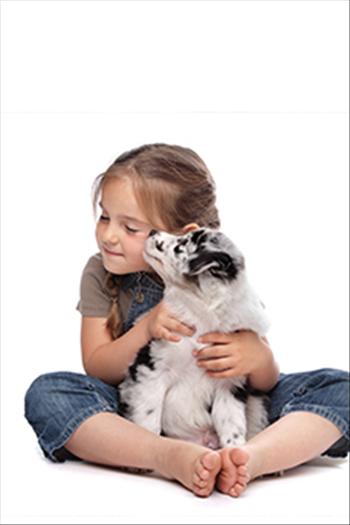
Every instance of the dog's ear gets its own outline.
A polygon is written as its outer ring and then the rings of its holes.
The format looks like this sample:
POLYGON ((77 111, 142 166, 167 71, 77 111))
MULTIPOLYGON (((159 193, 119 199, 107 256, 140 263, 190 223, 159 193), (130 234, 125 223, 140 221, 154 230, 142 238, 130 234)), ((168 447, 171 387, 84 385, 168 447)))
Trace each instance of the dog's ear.
POLYGON ((189 261, 189 270, 188 275, 193 276, 201 274, 207 271, 215 277, 223 279, 225 278, 230 280, 235 278, 239 270, 242 266, 240 262, 235 260, 228 254, 224 252, 214 251, 216 252, 203 252, 189 261))

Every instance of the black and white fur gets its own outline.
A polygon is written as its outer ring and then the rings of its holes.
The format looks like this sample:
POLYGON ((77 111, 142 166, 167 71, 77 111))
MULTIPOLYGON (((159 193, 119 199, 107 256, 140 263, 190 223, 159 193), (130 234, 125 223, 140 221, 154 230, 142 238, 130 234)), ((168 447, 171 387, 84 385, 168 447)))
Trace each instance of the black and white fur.
POLYGON ((174 317, 197 330, 192 337, 183 337, 180 342, 175 343, 164 340, 153 340, 139 352, 126 377, 119 387, 122 414, 137 424, 156 433, 196 442, 214 449, 226 446, 238 446, 264 428, 268 422, 265 396, 249 390, 244 376, 225 379, 210 378, 203 369, 198 367, 192 353, 193 348, 202 349, 205 345, 197 343, 198 336, 212 331, 229 333, 242 329, 249 329, 264 337, 269 325, 263 305, 247 281, 244 258, 240 252, 227 236, 216 230, 202 228, 181 236, 176 236, 161 232, 152 231, 145 243, 144 257, 165 282, 164 300, 174 317))

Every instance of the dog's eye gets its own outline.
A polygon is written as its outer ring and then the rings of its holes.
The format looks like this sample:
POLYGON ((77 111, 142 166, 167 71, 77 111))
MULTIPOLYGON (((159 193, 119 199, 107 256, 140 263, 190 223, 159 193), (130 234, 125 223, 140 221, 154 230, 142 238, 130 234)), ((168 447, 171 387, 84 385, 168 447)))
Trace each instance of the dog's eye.
POLYGON ((181 239, 174 248, 174 253, 178 254, 183 253, 184 253, 184 250, 181 248, 186 245, 187 245, 188 241, 188 239, 181 239))
POLYGON ((184 252, 184 250, 183 250, 181 245, 176 245, 174 248, 174 252, 175 254, 179 254, 184 252))

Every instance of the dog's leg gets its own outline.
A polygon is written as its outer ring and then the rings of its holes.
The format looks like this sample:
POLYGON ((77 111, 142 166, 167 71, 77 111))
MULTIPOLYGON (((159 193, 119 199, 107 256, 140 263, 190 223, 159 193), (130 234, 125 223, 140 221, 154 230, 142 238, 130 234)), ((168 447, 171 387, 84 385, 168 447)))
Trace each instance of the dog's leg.
POLYGON ((157 434, 161 434, 161 423, 164 398, 167 387, 168 378, 166 373, 160 374, 142 365, 138 369, 138 380, 133 380, 129 375, 119 387, 121 404, 125 409, 123 415, 135 423, 157 434))
POLYGON ((247 400, 246 408, 247 426, 247 440, 248 440, 263 430, 268 424, 268 400, 267 396, 261 395, 248 395, 247 400))
POLYGON ((236 397, 228 390, 218 390, 213 403, 212 412, 212 417, 215 429, 219 438, 221 447, 232 446, 238 446, 244 444, 246 440, 247 425, 246 427, 245 401, 236 397))

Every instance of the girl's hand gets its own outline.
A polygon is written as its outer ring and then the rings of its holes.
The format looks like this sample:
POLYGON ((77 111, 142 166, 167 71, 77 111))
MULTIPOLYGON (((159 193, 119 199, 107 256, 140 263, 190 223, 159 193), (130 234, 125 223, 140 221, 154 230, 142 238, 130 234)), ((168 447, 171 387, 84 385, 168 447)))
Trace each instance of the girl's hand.
POLYGON ((185 336, 191 336, 195 333, 195 329, 179 321, 171 315, 163 299, 158 305, 151 310, 147 316, 148 322, 147 330, 148 330, 149 339, 155 338, 156 339, 165 339, 172 342, 177 342, 181 341, 181 337, 172 332, 176 332, 185 336))
POLYGON ((264 366, 266 359, 271 356, 271 351, 267 341, 251 331, 244 330, 231 333, 218 333, 214 332, 205 334, 197 340, 201 343, 209 343, 209 346, 200 350, 193 350, 193 354, 197 359, 197 365, 205 370, 210 377, 221 378, 226 378, 250 374, 264 366))

